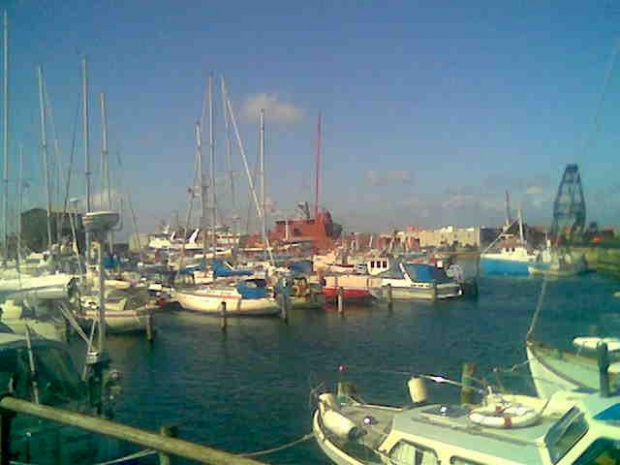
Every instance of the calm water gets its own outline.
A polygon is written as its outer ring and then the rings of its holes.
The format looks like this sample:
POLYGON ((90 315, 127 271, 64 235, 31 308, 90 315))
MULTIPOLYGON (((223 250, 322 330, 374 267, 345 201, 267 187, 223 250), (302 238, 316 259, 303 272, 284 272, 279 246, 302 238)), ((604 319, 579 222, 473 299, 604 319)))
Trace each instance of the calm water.
MULTIPOLYGON (((524 338, 537 301, 542 281, 537 279, 482 278, 479 299, 447 302, 397 304, 391 312, 386 307, 348 308, 343 319, 334 311, 293 310, 288 326, 276 319, 229 320, 228 332, 222 335, 218 319, 177 311, 169 311, 157 315, 158 338, 151 347, 140 337, 112 337, 109 345, 114 364, 124 375, 124 393, 119 406, 119 420, 154 431, 164 424, 177 424, 182 437, 238 453, 272 448, 306 434, 311 431, 310 389, 324 381, 330 386, 339 379, 338 365, 347 365, 345 378, 356 383, 363 398, 397 404, 406 402, 406 376, 394 372, 440 374, 459 380, 462 362, 477 361, 480 375, 492 380, 492 367, 507 367, 525 360, 524 338)), ((537 334, 539 340, 569 346, 572 336, 588 334, 592 325, 610 324, 620 335, 620 300, 612 297, 620 284, 594 274, 577 279, 549 282, 537 334)), ((317 464, 328 463, 312 440, 299 447, 261 458, 266 462, 284 464, 317 464)), ((458 388, 433 386, 430 392, 435 400, 457 399, 458 388)), ((532 386, 522 370, 523 378, 504 378, 512 386, 531 393, 532 386)))

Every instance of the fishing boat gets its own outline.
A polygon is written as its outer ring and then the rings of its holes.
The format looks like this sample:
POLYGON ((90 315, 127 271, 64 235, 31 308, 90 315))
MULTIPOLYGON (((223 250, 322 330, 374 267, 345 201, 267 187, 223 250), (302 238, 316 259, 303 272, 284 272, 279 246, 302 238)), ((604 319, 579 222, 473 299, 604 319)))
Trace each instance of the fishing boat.
POLYGON ((597 357, 597 350, 600 344, 607 344, 610 360, 609 377, 612 390, 620 388, 620 339, 616 338, 584 337, 578 337, 573 340, 576 351, 562 350, 537 341, 529 340, 526 345, 526 349, 529 366, 537 393, 542 397, 547 397, 562 389, 569 390, 592 390, 597 389, 599 382, 599 365, 597 357))
POLYGON ((620 438, 618 397, 604 397, 597 393, 590 394, 562 391, 547 399, 520 395, 487 394, 480 405, 460 404, 427 404, 423 378, 415 377, 408 382, 413 406, 396 407, 364 403, 347 389, 336 393, 322 393, 318 398, 318 407, 313 414, 313 432, 318 445, 333 463, 340 465, 420 464, 427 465, 451 464, 458 465, 544 465, 593 464, 616 463, 620 453, 620 438))
POLYGON ((373 295, 378 298, 385 298, 390 286, 393 300, 409 300, 424 299, 428 300, 447 299, 459 297, 463 294, 460 284, 454 278, 449 278, 443 268, 438 268, 432 265, 423 263, 406 263, 395 261, 388 270, 380 273, 371 281, 373 295))
POLYGON ((537 261, 527 266, 530 275, 540 275, 552 277, 566 277, 575 276, 587 272, 587 265, 583 254, 574 254, 568 251, 556 250, 551 253, 550 261, 545 262, 541 261, 537 261))
POLYGON ((183 309, 196 312, 218 316, 222 314, 224 306, 227 316, 267 316, 279 314, 280 310, 277 302, 267 284, 266 280, 258 278, 248 278, 239 280, 234 279, 217 282, 209 285, 198 286, 190 288, 181 288, 174 291, 172 297, 177 300, 183 309))

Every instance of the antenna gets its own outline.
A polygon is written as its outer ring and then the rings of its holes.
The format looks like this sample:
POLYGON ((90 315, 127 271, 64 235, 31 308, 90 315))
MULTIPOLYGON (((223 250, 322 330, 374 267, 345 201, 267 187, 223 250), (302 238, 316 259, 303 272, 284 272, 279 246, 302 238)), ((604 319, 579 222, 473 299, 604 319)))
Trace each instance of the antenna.
POLYGON ((319 110, 317 125, 316 144, 315 175, 315 195, 314 210, 315 224, 317 219, 319 210, 320 171, 321 153, 321 122, 322 116, 319 110))

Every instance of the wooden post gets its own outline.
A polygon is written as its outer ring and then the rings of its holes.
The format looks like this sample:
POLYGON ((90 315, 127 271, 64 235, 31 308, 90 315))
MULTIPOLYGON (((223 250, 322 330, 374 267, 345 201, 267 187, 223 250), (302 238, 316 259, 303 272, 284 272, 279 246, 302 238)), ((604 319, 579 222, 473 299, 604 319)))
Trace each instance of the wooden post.
POLYGON ((431 300, 432 302, 436 302, 437 298, 437 283, 435 282, 434 281, 431 285, 431 300))
POLYGON ((388 283, 386 287, 386 296, 387 300, 388 308, 389 309, 391 310, 393 306, 393 292, 392 285, 388 283))
POLYGON ((609 390, 610 390, 608 369, 610 364, 609 362, 608 347, 606 343, 602 343, 597 346, 597 355, 599 371, 600 393, 601 397, 606 398, 610 396, 609 390))
POLYGON ((0 465, 9 465, 11 461, 10 462, 11 430, 11 424, 14 413, 7 410, 2 409, 0 412, 0 465))
POLYGON ((153 317, 153 315, 151 311, 149 311, 146 318, 147 318, 146 327, 146 336, 147 340, 149 343, 153 342, 154 338, 153 317))
MULTIPOLYGON (((160 434, 165 437, 177 437, 178 433, 178 428, 175 426, 165 425, 160 426, 160 434)), ((158 455, 159 461, 159 465, 171 465, 170 455, 160 452, 158 455)))
POLYGON ((285 290, 279 295, 280 301, 280 310, 281 310, 280 314, 282 321, 284 321, 287 325, 288 323, 288 314, 290 303, 290 297, 288 294, 287 290, 285 290))
POLYGON ((473 396, 475 391, 472 387, 473 383, 473 376, 476 370, 476 366, 474 363, 466 362, 463 366, 461 382, 461 390, 460 399, 462 404, 473 404, 473 396))
POLYGON ((344 316, 344 288, 339 286, 338 291, 338 301, 337 299, 338 307, 338 313, 342 316, 344 316))
POLYGON ((225 332, 227 328, 227 305, 225 301, 222 301, 220 305, 221 319, 221 329, 224 333, 225 332))

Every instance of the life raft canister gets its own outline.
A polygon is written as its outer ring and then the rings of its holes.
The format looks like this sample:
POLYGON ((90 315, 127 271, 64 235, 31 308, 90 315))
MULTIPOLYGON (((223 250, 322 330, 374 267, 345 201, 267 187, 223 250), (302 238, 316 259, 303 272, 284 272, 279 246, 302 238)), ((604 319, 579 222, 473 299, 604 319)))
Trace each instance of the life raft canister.
POLYGON ((488 406, 482 407, 475 409, 470 413, 469 418, 472 422, 481 426, 496 428, 521 428, 531 426, 538 422, 540 414, 536 409, 520 404, 509 404, 507 405, 496 404, 488 406))

